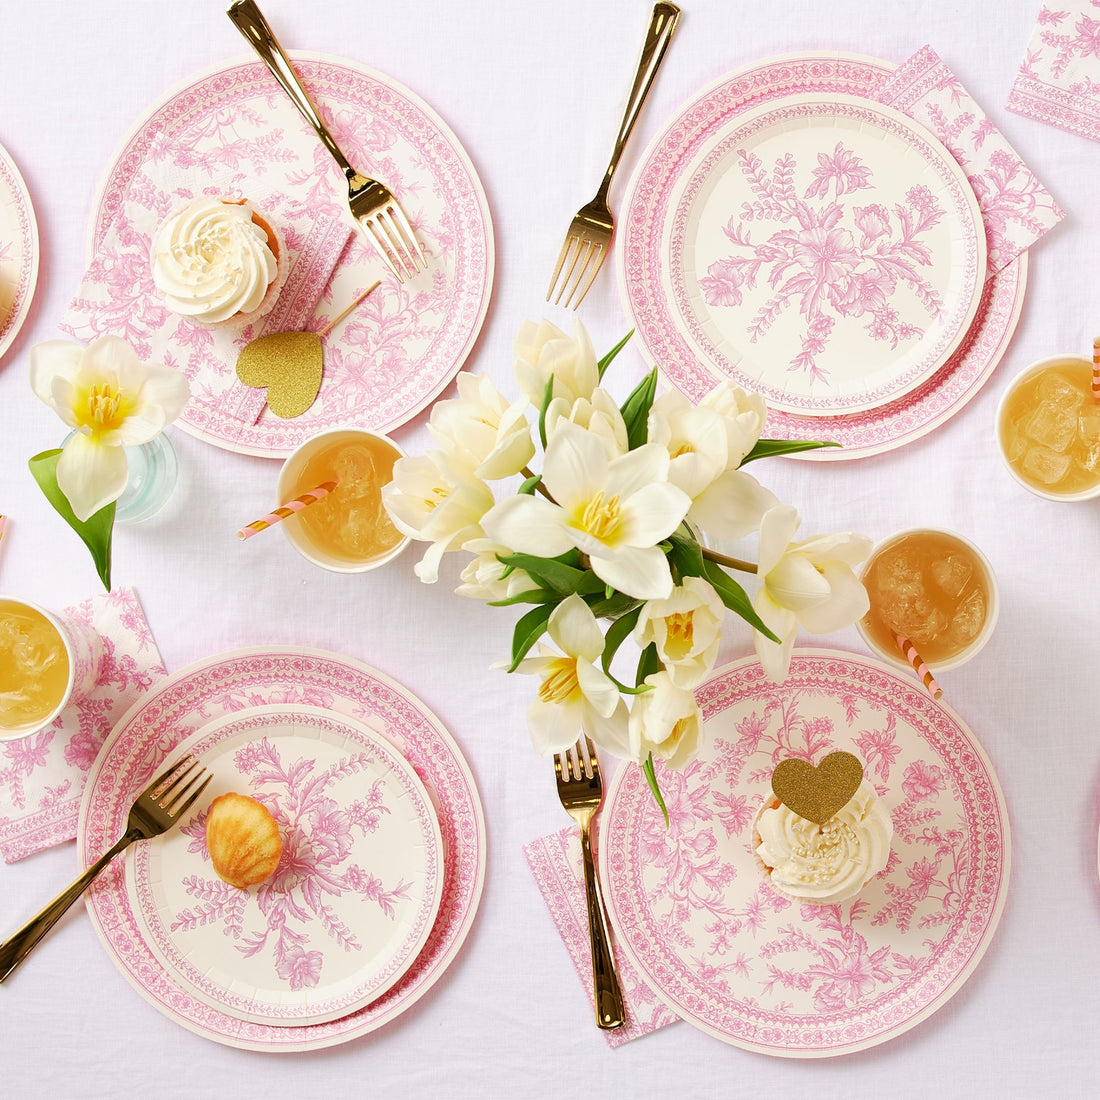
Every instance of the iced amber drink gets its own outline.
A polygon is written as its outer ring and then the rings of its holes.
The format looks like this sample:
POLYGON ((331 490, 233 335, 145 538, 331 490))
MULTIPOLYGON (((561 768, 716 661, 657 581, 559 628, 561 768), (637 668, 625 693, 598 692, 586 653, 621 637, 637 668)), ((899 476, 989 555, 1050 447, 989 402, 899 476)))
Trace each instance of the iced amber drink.
POLYGON ((97 634, 84 624, 67 623, 33 604, 0 595, 0 741, 22 737, 46 728, 77 694, 85 692, 94 686, 102 648, 97 634))
POLYGON ((1072 501, 1100 496, 1100 403, 1093 398, 1091 390, 1093 366, 1087 359, 1063 356, 1040 361, 1022 372, 1002 397, 997 416, 998 440, 1002 456, 1013 476, 1029 490, 1048 499, 1072 501))
POLYGON ((390 561, 410 540, 396 529, 382 505, 381 490, 392 478, 393 465, 403 452, 389 438, 360 429, 340 429, 322 433, 305 442, 288 458, 279 476, 278 493, 281 501, 291 500, 325 483, 335 481, 336 487, 321 499, 284 520, 280 526, 296 549, 312 562, 336 572, 363 572, 390 561))
POLYGON ((980 650, 994 630, 999 604, 996 582, 990 564, 974 545, 951 531, 920 529, 900 533, 876 548, 861 574, 871 606, 857 626, 870 647, 896 665, 909 666, 896 638, 899 634, 911 641, 929 667, 945 670, 965 662, 980 650))

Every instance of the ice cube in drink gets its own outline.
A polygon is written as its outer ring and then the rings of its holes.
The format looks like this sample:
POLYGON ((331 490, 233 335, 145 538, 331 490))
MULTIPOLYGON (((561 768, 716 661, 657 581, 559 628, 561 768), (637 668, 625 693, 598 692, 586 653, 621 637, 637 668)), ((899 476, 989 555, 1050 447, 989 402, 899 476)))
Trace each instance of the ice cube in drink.
POLYGON ((0 599, 0 736, 31 732, 41 727, 64 699, 69 679, 69 660, 64 641, 55 625, 39 609, 15 600, 0 599))

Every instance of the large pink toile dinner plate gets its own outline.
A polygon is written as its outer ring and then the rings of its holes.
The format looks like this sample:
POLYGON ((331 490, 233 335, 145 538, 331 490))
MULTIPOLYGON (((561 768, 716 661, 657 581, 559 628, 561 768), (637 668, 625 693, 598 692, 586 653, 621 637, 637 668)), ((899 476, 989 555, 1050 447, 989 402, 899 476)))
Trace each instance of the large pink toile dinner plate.
POLYGON ((27 318, 36 286, 39 261, 39 242, 37 225, 31 201, 25 182, 7 151, 0 145, 0 358, 5 353, 15 339, 27 318))
POLYGON ((438 914, 424 945, 399 981, 368 1005, 332 1020, 309 1024, 257 1022, 240 1019, 196 996, 184 978, 165 963, 149 945, 146 924, 135 909, 126 885, 123 860, 110 865, 88 890, 87 906, 92 922, 111 959, 134 988, 165 1016, 206 1038, 235 1047, 268 1051, 296 1051, 330 1046, 365 1035, 399 1016, 438 982, 455 958, 475 918, 484 879, 486 849, 483 810, 470 770, 453 738, 428 709, 407 690, 382 673, 352 659, 320 651, 287 647, 266 647, 226 653, 199 662, 165 680, 127 712, 106 741, 89 774, 80 809, 77 842, 81 860, 88 865, 123 833, 130 803, 164 759, 204 728, 232 717, 253 715, 257 707, 319 708, 350 719, 382 738, 408 762, 430 797, 443 841, 442 891, 438 914))
POLYGON ((796 650, 785 682, 769 682, 755 656, 727 665, 696 690, 705 718, 705 741, 697 759, 680 772, 657 768, 669 815, 667 828, 640 768, 620 768, 611 784, 600 825, 600 867, 618 943, 657 995, 680 1017, 728 1043, 768 1055, 818 1058, 859 1051, 895 1037, 930 1016, 964 985, 991 942, 1005 903, 1010 868, 1009 823, 998 781, 982 747, 954 710, 928 696, 912 677, 871 658, 840 652, 796 650), (751 846, 751 824, 778 760, 792 755, 817 762, 833 748, 855 753, 890 812, 894 829, 889 864, 855 899, 838 905, 802 905, 772 891, 751 846))
MULTIPOLYGON (((486 196, 473 165, 453 132, 432 108, 392 78, 345 59, 293 51, 294 66, 337 142, 355 166, 385 181, 399 199, 430 259, 427 270, 402 284, 382 270, 367 242, 354 232, 321 302, 329 319, 379 277, 383 286, 325 339, 324 381, 314 406, 298 417, 283 420, 265 409, 257 423, 244 425, 234 414, 235 362, 201 362, 201 376, 192 380, 192 399, 176 422, 185 431, 224 449, 279 458, 319 431, 349 425, 387 433, 424 409, 451 381, 472 350, 488 308, 494 269, 493 233, 486 196)), ((198 192, 212 177, 235 171, 236 187, 247 194, 249 181, 261 176, 266 189, 295 195, 308 182, 310 209, 348 218, 346 184, 337 167, 303 120, 293 124, 309 134, 290 141, 273 120, 272 105, 289 102, 261 61, 247 60, 221 64, 184 82, 147 111, 111 158, 93 207, 87 244, 91 264, 147 162, 198 192)), ((101 256, 117 300, 137 296, 128 308, 139 315, 150 280, 127 269, 134 259, 127 256, 115 263, 101 256)))
MULTIPOLYGON (((887 62, 851 54, 821 52, 771 58, 722 77, 686 104, 651 144, 634 173, 623 205, 616 259, 625 306, 650 361, 657 364, 668 382, 696 401, 716 383, 714 370, 705 364, 676 305, 669 278, 672 229, 681 211, 679 201, 691 172, 729 129, 744 119, 794 96, 867 98, 894 67, 887 62)), ((795 457, 812 461, 842 461, 887 451, 921 437, 954 416, 978 392, 1000 360, 1018 321, 1026 286, 1027 256, 1023 254, 983 284, 974 317, 948 360, 922 380, 859 411, 828 413, 823 409, 770 408, 766 434, 778 438, 830 440, 841 446, 810 451, 795 457)), ((864 207, 859 190, 853 196, 864 207)))

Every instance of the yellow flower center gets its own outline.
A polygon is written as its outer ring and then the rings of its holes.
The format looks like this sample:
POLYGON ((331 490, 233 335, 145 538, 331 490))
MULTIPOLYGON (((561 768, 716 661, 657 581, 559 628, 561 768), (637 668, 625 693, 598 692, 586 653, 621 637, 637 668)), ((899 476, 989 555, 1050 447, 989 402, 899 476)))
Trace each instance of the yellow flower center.
POLYGON ((671 658, 676 659, 691 651, 693 642, 693 632, 694 622, 692 613, 677 612, 665 617, 666 632, 665 647, 666 651, 671 658))
POLYGON ((125 421, 134 411, 136 404, 132 396, 124 392, 115 380, 100 379, 82 393, 78 393, 73 410, 79 428, 90 428, 94 437, 119 429, 125 421))
POLYGON ((682 441, 675 449, 670 451, 670 457, 674 459, 685 454, 694 453, 695 449, 689 441, 682 441))
POLYGON ((594 537, 606 543, 612 541, 620 529, 622 522, 620 499, 617 494, 607 498, 601 489, 588 503, 580 518, 580 527, 594 537))
POLYGON ((540 701, 558 704, 566 702, 581 691, 576 671, 576 658, 560 657, 554 659, 547 670, 538 691, 540 701))

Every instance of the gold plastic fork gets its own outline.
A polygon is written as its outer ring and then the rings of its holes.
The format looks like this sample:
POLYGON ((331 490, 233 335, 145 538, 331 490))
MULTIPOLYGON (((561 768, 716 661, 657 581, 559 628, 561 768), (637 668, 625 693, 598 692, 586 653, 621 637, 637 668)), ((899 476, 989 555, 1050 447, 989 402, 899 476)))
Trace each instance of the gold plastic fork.
POLYGON ((349 185, 348 201, 351 213, 378 255, 400 283, 428 267, 423 250, 402 208, 385 185, 358 172, 348 161, 325 126, 317 110, 259 8, 252 0, 239 0, 227 10, 227 15, 253 48, 340 167, 349 185))
POLYGON ((572 300, 574 311, 586 295, 608 254, 614 230, 614 218, 607 201, 611 183, 626 144, 679 20, 681 10, 672 3, 661 2, 654 5, 646 37, 611 158, 602 182, 594 198, 579 210, 569 227, 557 261, 547 294, 547 301, 551 300, 556 284, 559 288, 554 301, 568 307, 572 300))
POLYGON ((622 996, 611 947, 608 917, 593 859, 590 838, 590 826, 602 800, 602 782, 597 756, 588 738, 582 733, 576 745, 555 757, 558 796, 562 805, 579 826, 585 879, 590 934, 597 1027, 610 1031, 622 1026, 625 1020, 622 996))
POLYGON ((21 929, 0 945, 0 983, 5 980, 115 856, 136 840, 152 838, 163 833, 189 809, 206 788, 212 778, 193 756, 185 755, 154 779, 135 801, 129 811, 126 833, 72 884, 38 913, 21 929))

